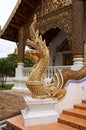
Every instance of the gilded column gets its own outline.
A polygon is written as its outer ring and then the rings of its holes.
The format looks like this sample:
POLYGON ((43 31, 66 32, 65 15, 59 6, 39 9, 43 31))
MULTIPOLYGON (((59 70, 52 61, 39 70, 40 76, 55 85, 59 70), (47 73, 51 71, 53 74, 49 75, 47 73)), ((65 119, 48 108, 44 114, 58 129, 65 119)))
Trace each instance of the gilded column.
POLYGON ((73 25, 73 29, 72 32, 73 36, 72 43, 72 50, 73 56, 74 64, 83 64, 83 57, 84 47, 83 32, 83 1, 81 0, 73 0, 72 5, 73 3, 73 20, 72 18, 73 22, 72 20, 73 25))

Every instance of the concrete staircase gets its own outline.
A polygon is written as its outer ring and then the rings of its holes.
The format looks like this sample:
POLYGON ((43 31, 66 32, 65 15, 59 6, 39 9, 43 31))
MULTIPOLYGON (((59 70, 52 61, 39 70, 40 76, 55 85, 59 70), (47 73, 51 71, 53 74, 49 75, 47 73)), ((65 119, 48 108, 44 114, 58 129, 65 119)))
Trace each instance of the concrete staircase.
POLYGON ((74 105, 75 106, 71 109, 65 110, 63 110, 63 112, 60 116, 58 120, 58 123, 64 124, 71 127, 75 128, 79 130, 86 130, 86 100, 83 100, 82 103, 74 105))
POLYGON ((54 123, 40 125, 34 126, 24 127, 23 120, 22 121, 22 116, 20 115, 7 120, 7 124, 8 128, 14 128, 14 130, 20 129, 21 130, 86 130, 86 100, 83 100, 82 103, 74 105, 75 106, 71 109, 65 110, 63 110, 63 112, 60 116, 58 120, 58 122, 54 123))

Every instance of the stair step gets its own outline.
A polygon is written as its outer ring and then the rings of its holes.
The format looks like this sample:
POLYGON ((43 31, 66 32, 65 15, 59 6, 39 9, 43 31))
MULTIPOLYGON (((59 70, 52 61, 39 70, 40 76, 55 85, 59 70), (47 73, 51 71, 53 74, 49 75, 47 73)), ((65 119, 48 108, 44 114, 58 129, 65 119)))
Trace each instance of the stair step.
POLYGON ((86 100, 82 100, 82 103, 86 103, 86 100))
POLYGON ((86 119, 86 110, 76 109, 69 109, 67 110, 63 110, 63 114, 71 115, 77 117, 81 118, 86 119))
POLYGON ((74 105, 74 108, 85 110, 86 110, 86 104, 84 103, 80 103, 82 104, 78 104, 74 105))
MULTIPOLYGON (((45 127, 43 128, 48 128, 43 130, 77 130, 79 129, 68 126, 64 124, 58 123, 53 123, 48 125, 44 125, 45 127)), ((41 130, 40 128, 39 130, 41 130)))
POLYGON ((7 120, 7 125, 12 127, 13 128, 17 130, 17 129, 20 130, 78 130, 78 129, 68 126, 64 124, 56 123, 58 122, 54 123, 46 124, 34 126, 30 126, 26 127, 23 125, 23 120, 21 115, 19 115, 14 117, 13 117, 7 120))
POLYGON ((81 130, 86 130, 86 120, 84 119, 83 119, 76 117, 64 114, 61 114, 61 115, 58 120, 59 123, 62 123, 70 126, 81 130))

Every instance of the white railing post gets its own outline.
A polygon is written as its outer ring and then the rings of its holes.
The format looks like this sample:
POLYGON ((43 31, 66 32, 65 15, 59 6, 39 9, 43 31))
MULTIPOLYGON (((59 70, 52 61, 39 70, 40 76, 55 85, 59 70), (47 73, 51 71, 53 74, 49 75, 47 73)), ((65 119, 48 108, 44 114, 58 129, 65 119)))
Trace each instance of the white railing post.
MULTIPOLYGON (((46 78, 50 78, 56 73, 57 73, 58 70, 69 69, 71 69, 71 66, 49 66, 46 72, 46 78)), ((22 72, 23 76, 22 74, 23 77, 28 77, 29 76, 31 71, 31 67, 24 67, 26 68, 22 68, 22 72)))

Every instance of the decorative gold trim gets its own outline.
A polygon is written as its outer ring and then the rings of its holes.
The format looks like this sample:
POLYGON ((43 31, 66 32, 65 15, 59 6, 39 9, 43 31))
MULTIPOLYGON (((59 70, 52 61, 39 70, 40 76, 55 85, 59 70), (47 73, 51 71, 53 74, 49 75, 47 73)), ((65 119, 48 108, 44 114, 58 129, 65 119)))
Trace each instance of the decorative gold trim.
POLYGON ((83 58, 83 54, 81 53, 76 53, 78 54, 73 54, 73 58, 83 58))
POLYGON ((43 85, 42 81, 30 81, 29 80, 28 85, 32 86, 33 85, 37 86, 38 85, 43 85))
POLYGON ((83 65, 86 65, 86 61, 85 62, 84 60, 83 65))
POLYGON ((18 61, 18 63, 23 63, 23 61, 18 61))

